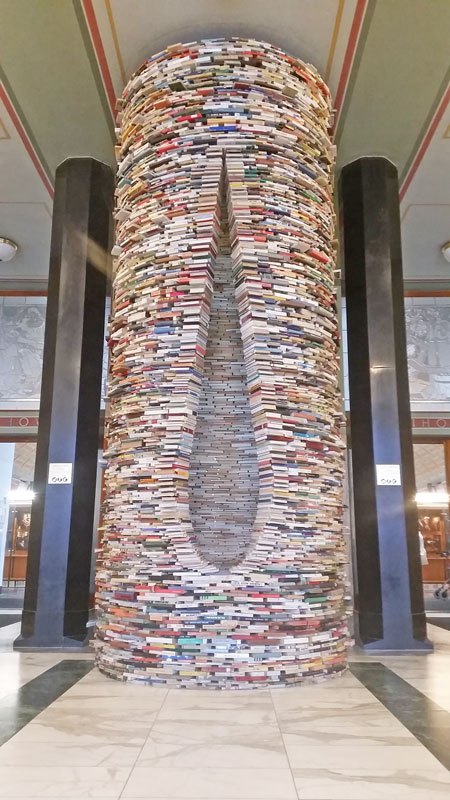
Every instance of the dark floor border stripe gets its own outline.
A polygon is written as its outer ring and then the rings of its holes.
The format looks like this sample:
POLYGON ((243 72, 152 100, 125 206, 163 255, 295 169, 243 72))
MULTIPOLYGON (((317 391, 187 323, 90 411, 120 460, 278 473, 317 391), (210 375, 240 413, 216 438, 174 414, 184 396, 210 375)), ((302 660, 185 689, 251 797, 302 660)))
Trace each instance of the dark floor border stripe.
POLYGON ((72 660, 63 660, 25 684, 16 691, 0 699, 0 746, 13 736, 53 702, 89 672, 93 669, 94 665, 93 661, 76 659, 72 660))
POLYGON ((450 617, 436 617, 427 617, 427 624, 436 626, 448 631, 450 631, 450 617))
POLYGON ((384 665, 377 662, 366 663, 354 662, 349 665, 352 673, 416 738, 423 745, 437 758, 446 769, 450 771, 450 714, 384 665))
POLYGON ((2 628, 16 623, 21 620, 21 614, 2 614, 0 611, 0 628, 2 628))

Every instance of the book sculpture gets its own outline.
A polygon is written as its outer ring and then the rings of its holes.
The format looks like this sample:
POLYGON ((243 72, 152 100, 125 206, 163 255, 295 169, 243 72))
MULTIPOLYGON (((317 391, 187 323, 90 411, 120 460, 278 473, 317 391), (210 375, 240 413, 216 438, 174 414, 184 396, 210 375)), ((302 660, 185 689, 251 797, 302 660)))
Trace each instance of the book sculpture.
POLYGON ((346 663, 347 631, 345 621, 342 516, 343 446, 339 435, 338 336, 334 286, 334 216, 332 200, 334 149, 330 139, 331 107, 329 91, 314 68, 264 42, 235 38, 174 45, 148 59, 130 80, 118 104, 115 272, 110 340, 109 413, 103 553, 97 575, 97 661, 103 673, 121 679, 219 688, 287 684, 343 670, 346 663))

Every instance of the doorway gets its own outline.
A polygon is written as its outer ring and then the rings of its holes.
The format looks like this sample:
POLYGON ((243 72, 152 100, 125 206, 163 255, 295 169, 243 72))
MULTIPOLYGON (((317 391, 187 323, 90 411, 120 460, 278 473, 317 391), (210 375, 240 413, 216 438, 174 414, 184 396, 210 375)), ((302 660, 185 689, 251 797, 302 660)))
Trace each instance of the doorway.
POLYGON ((416 481, 416 496, 419 524, 419 534, 421 541, 421 553, 425 606, 428 617, 442 616, 444 622, 443 627, 450 629, 450 592, 445 589, 450 576, 450 438, 414 438, 413 446, 416 481))
POLYGON ((7 615, 21 614, 27 567, 34 471, 36 452, 36 441, 22 441, 12 442, 0 442, 0 573, 2 578, 0 600, 0 626, 16 621, 7 615))

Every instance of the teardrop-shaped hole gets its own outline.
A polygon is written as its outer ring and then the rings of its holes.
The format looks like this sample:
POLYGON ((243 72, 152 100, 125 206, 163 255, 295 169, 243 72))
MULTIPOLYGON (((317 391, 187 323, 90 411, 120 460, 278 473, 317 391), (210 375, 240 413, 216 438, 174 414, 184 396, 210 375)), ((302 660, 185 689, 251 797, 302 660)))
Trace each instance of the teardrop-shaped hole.
POLYGON ((231 250, 225 187, 223 180, 220 195, 221 222, 217 256, 214 266, 214 291, 212 300, 202 383, 190 464, 189 491, 190 511, 196 546, 203 558, 221 570, 226 570, 239 563, 243 558, 249 545, 258 504, 259 485, 257 451, 250 409, 243 349, 232 269, 231 250))

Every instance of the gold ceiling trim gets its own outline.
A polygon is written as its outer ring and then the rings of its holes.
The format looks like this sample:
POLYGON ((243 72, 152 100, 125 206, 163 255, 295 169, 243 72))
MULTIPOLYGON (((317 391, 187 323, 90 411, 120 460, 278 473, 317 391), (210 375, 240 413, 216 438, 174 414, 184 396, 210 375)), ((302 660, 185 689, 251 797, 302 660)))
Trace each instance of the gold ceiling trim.
POLYGON ((2 119, 0 119, 0 140, 10 140, 11 136, 8 131, 2 119))

